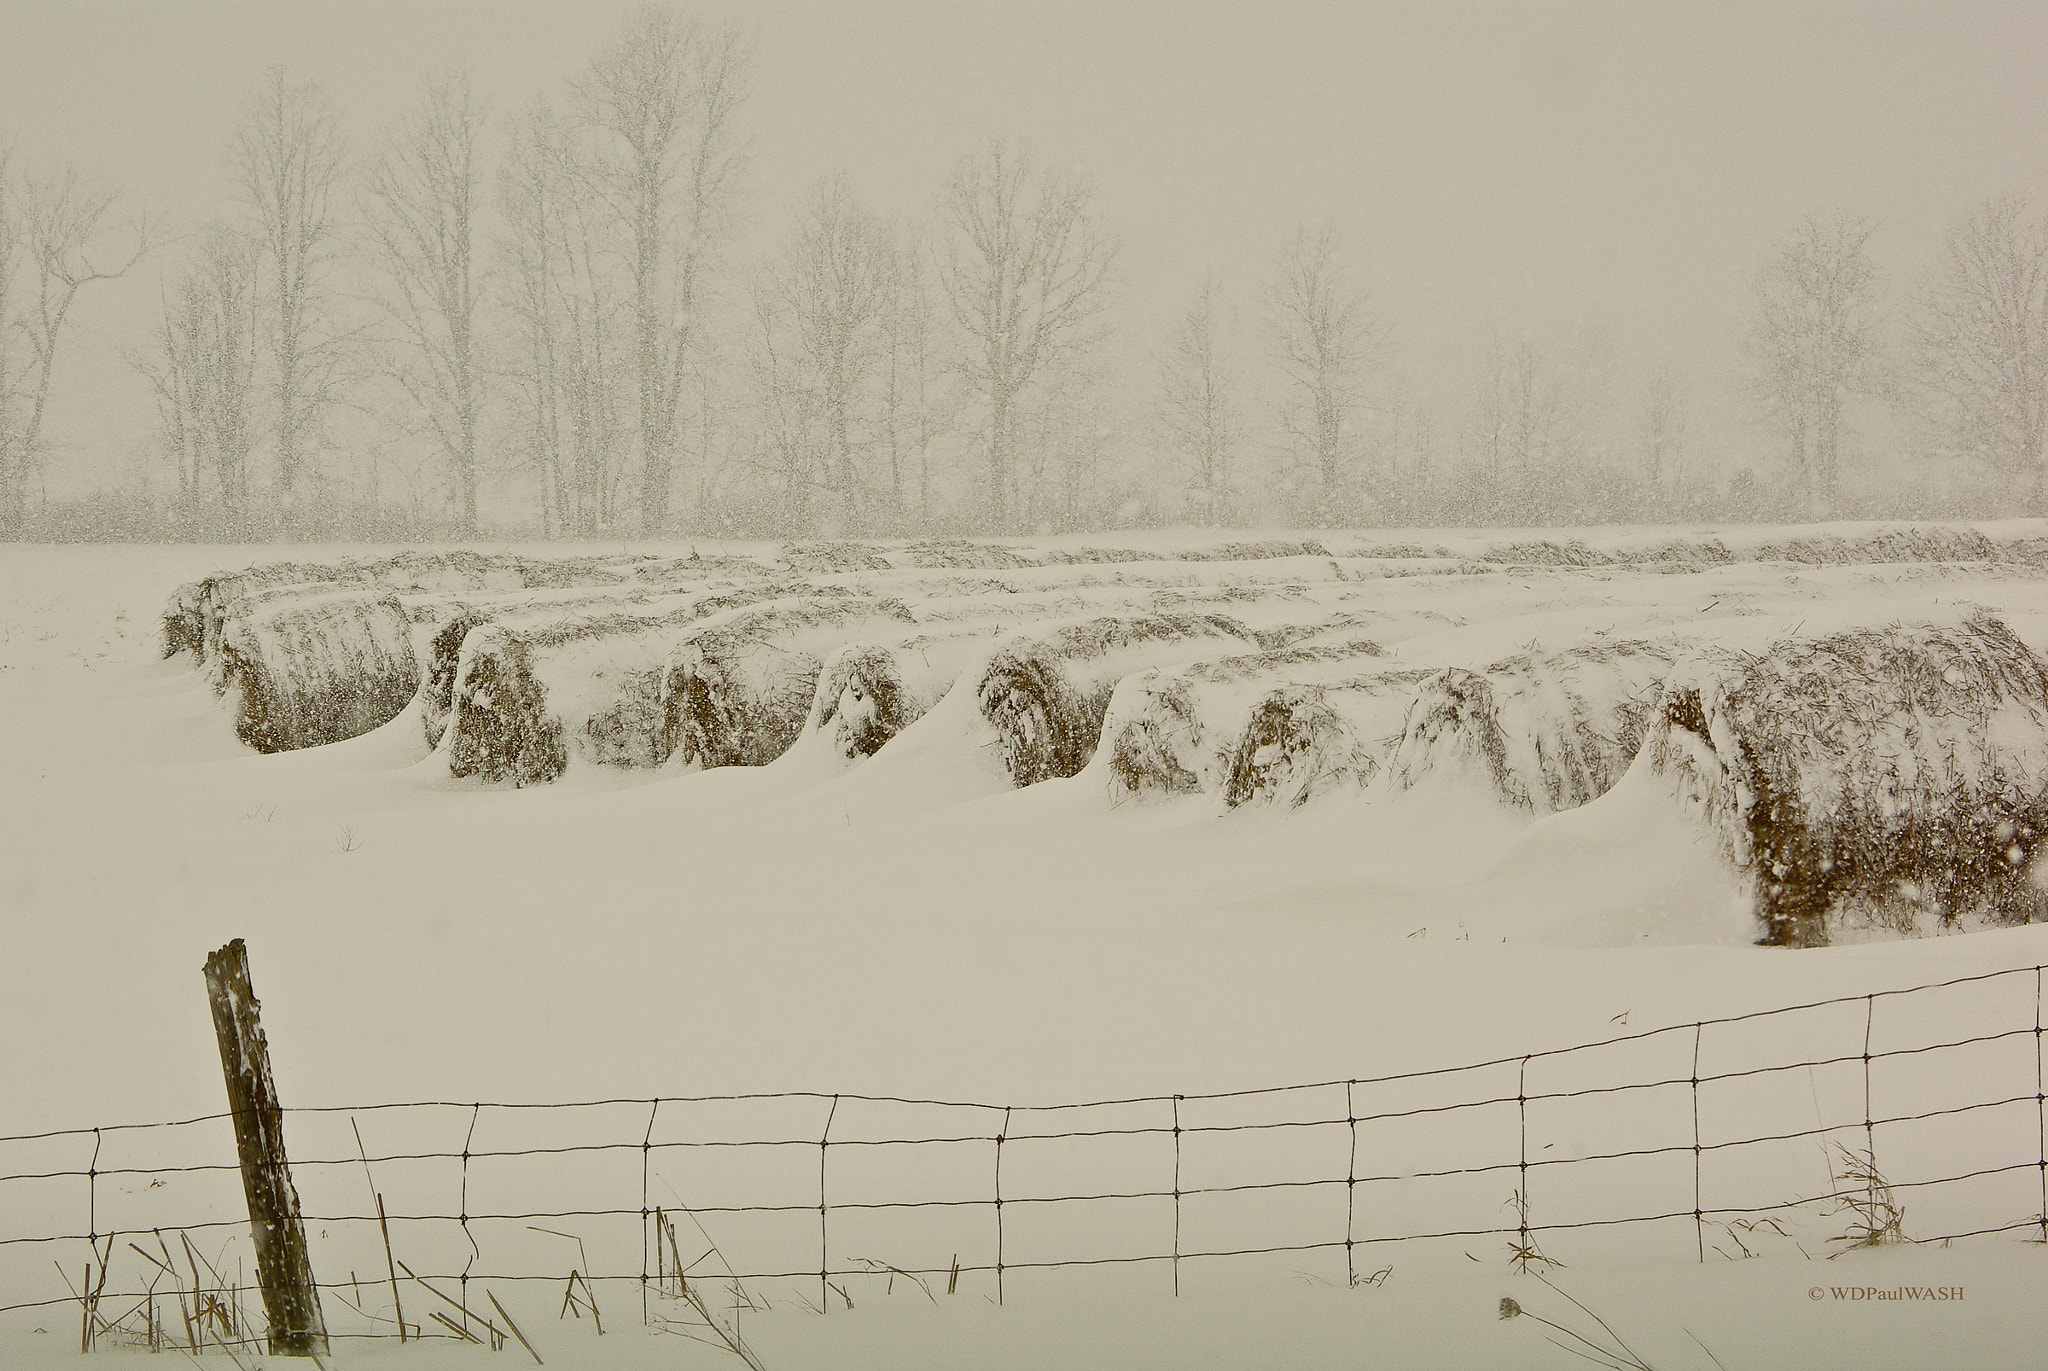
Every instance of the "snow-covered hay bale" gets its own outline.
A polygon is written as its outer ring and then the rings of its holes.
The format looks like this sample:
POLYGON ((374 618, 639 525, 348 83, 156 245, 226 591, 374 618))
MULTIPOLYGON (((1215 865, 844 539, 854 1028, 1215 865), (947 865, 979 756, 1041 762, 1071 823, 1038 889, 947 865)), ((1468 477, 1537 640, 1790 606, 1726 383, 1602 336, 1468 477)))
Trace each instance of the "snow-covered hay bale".
POLYGON ((1156 669, 1128 676, 1117 686, 1105 716, 1101 740, 1112 793, 1120 797, 1167 796, 1225 789, 1237 754, 1239 734, 1253 702, 1282 686, 1302 684, 1305 678, 1333 679, 1355 673, 1385 653, 1357 622, 1347 622, 1348 637, 1312 641, 1316 635, 1329 633, 1332 625, 1311 623, 1256 632, 1260 642, 1293 642, 1256 653, 1231 656, 1175 669, 1156 669))
POLYGON ((461 643, 449 717, 440 745, 452 774, 526 786, 559 778, 573 753, 599 762, 657 767, 668 756, 660 684, 668 655, 710 616, 789 593, 803 587, 764 583, 662 599, 651 613, 576 613, 535 623, 489 621, 469 629, 461 643))
POLYGON ((915 621, 899 601, 862 597, 779 600, 737 612, 701 627, 671 651, 662 677, 661 696, 666 754, 677 762, 704 768, 764 765, 777 759, 797 740, 813 710, 823 659, 854 639, 899 631, 915 621))
POLYGON ((660 619, 672 609, 695 606, 696 598, 715 589, 736 589, 732 586, 696 586, 695 590, 665 593, 655 584, 614 587, 576 586, 502 595, 417 597, 404 600, 415 625, 414 646, 422 667, 420 719, 429 747, 437 747, 451 714, 462 646, 469 632, 485 623, 502 623, 523 629, 534 629, 582 617, 622 615, 660 619))
POLYGON ((204 619, 202 609, 202 589, 200 583, 192 582, 177 587, 167 599, 161 618, 161 656, 167 660, 183 652, 190 652, 196 665, 202 660, 202 646, 204 635, 204 619))
POLYGON ((218 646, 217 668, 220 688, 232 701, 237 735, 263 753, 293 750, 354 738, 396 718, 412 697, 419 683, 406 612, 395 594, 376 590, 344 589, 314 596, 283 596, 268 601, 244 599, 226 620, 218 646))
POLYGON ((1558 652, 1520 654, 1477 672, 1454 668, 1438 673, 1419 689, 1386 767, 1389 784, 1405 790, 1433 778, 1460 775, 1476 780, 1507 804, 1545 814, 1578 807, 1605 793, 1623 775, 1638 750, 1677 651, 1669 642, 1624 640, 1585 643, 1558 652))
POLYGON ((829 656, 821 667, 805 732, 828 734, 835 752, 851 761, 869 756, 935 706, 998 633, 993 625, 956 626, 943 623, 926 631, 874 641, 848 643, 829 656))
POLYGON ((1291 684, 1268 690, 1254 701, 1234 729, 1219 738, 1219 746, 1229 748, 1221 789, 1227 806, 1257 805, 1292 808, 1332 792, 1360 789, 1380 774, 1420 684, 1434 674, 1417 668, 1370 673, 1327 684, 1291 684))
POLYGON ((433 629, 428 639, 419 693, 422 702, 421 719, 426 741, 430 748, 438 746, 451 716, 462 647, 470 632, 488 622, 489 616, 481 609, 466 606, 455 610, 433 629))
POLYGON ((1641 753, 1644 764, 1676 781, 1681 801, 1719 835, 1728 855, 1752 880, 1762 943, 1797 946, 1821 945, 1845 929, 1880 927, 1919 933, 1973 922, 2012 924, 2040 920, 2048 910, 2032 866, 2048 820, 2048 666, 1997 619, 1981 613, 1960 624, 1885 627, 1781 641, 1760 655, 1713 651, 1674 670, 1641 753))
POLYGON ((1004 762, 1016 786, 1077 774, 1093 757, 1112 693, 1119 681, 1133 672, 1203 657, 1228 655, 1257 649, 1257 642, 1238 620, 1215 614, 1106 616, 1009 638, 991 654, 974 685, 980 712, 996 733, 1004 762))

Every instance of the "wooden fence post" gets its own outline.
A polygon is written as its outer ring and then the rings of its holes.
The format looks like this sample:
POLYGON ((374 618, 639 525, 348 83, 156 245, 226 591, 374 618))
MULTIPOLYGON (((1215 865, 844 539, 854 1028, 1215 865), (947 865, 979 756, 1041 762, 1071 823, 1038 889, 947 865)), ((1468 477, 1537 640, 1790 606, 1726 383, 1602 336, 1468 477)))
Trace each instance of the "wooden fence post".
POLYGON ((258 1277, 270 1330, 270 1354, 281 1356, 310 1356, 327 1349, 327 1336, 310 1262, 297 1194, 291 1180, 283 1138, 282 1118, 259 1018, 259 1004, 251 989, 245 944, 239 937, 207 957, 204 973, 233 1118, 240 1165, 251 1222, 258 1277))

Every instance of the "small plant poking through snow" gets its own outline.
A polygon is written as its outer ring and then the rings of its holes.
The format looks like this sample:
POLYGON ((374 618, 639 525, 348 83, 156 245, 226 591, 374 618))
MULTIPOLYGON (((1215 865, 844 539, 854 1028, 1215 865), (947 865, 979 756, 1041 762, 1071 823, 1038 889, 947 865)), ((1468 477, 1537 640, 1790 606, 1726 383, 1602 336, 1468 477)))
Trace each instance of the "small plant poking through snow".
MULTIPOLYGON (((1566 1341, 1546 1335, 1546 1341, 1581 1359, 1615 1371, 1656 1371, 1656 1367, 1633 1350, 1604 1319, 1578 1300, 1545 1279, 1544 1284, 1599 1326, 1600 1335, 1584 1333, 1530 1311, 1514 1298, 1503 1296, 1498 1307, 1498 1319, 1506 1320, 1526 1317, 1563 1336, 1566 1341)), ((1717 1356, 1690 1330, 1684 1330, 1715 1366, 1727 1371, 1717 1356)))
POLYGON ((1842 1250, 1830 1254, 1830 1260, 1856 1248, 1912 1243, 1903 1230, 1904 1208, 1897 1203, 1891 1186, 1876 1164, 1873 1155, 1836 1144, 1836 1155, 1830 1166, 1833 1183, 1832 1208, 1827 1212, 1852 1216, 1847 1231, 1829 1239, 1829 1243, 1844 1244, 1842 1250))

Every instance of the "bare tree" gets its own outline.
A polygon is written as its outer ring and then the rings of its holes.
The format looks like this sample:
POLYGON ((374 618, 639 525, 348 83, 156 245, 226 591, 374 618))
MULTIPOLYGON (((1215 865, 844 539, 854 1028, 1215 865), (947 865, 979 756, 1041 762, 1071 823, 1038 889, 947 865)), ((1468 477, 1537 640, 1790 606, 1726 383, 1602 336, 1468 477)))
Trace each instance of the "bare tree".
POLYGON ((0 537, 14 536, 19 526, 21 496, 27 460, 18 408, 27 374, 27 366, 15 349, 17 296, 16 281, 27 229, 22 217, 19 189, 13 173, 11 144, 0 139, 0 537))
POLYGON ((1267 323, 1272 357, 1285 377, 1286 393, 1280 409, 1281 424, 1297 454, 1306 459, 1316 488, 1311 513, 1321 521, 1335 523, 1356 511, 1356 500, 1352 485, 1357 453, 1350 422, 1364 395, 1366 373, 1373 360, 1382 325, 1370 312, 1366 293, 1349 282, 1338 233, 1331 225, 1318 229, 1300 228, 1281 252, 1278 277, 1266 290, 1267 323))
POLYGON ((1653 366, 1644 382, 1637 422, 1637 437, 1648 483, 1660 496, 1671 497, 1692 473, 1690 472, 1693 443, 1691 408, 1683 374, 1667 361, 1653 366))
POLYGON ((687 373, 693 331, 701 326, 700 287, 722 234, 744 162, 738 122, 751 60, 750 46, 733 26, 714 30, 650 0, 637 10, 616 42, 597 57, 577 87, 584 119, 609 139, 600 182, 630 241, 634 316, 632 364, 636 387, 636 430, 641 456, 640 499, 643 532, 657 532, 667 527, 679 407, 687 373))
POLYGON ((47 456, 43 431, 55 365, 73 305, 84 286, 125 276, 150 250, 150 227, 145 214, 117 222, 109 218, 122 196, 120 189, 96 187, 70 166, 45 177, 10 177, 4 148, 0 150, 0 333, 18 333, 27 346, 18 358, 11 355, 11 340, 0 343, 0 534, 18 534, 26 517, 28 487, 47 456), (26 289, 17 283, 17 272, 27 267, 26 289))
POLYGON ((935 447, 954 425, 953 404, 943 383, 944 343, 923 234, 899 229, 892 237, 891 267, 882 369, 882 443, 887 459, 892 507, 900 521, 911 522, 910 484, 915 481, 915 522, 924 526, 932 519, 932 465, 935 447))
POLYGON ((214 225, 200 236, 192 258, 161 302, 161 315, 151 351, 130 358, 156 391, 161 441, 176 466, 181 516, 190 519, 208 504, 219 512, 228 528, 238 527, 248 512, 249 471, 257 334, 257 248, 247 238, 224 225, 214 225))
POLYGON ((631 281, 614 265, 623 258, 627 243, 614 218, 595 195, 591 158, 575 127, 556 114, 545 99, 536 99, 514 119, 510 145, 499 179, 499 202, 504 220, 503 285, 512 332, 506 365, 517 430, 540 486, 544 531, 588 538, 614 528, 630 440, 631 281))
POLYGON ((941 197, 940 214, 951 234, 938 263, 941 286, 970 346, 964 373, 985 405, 987 478, 982 524, 997 532, 1010 525, 1016 446, 1016 407, 1026 387, 1054 366, 1088 349, 1096 340, 1096 324, 1109 299, 1108 283, 1117 247, 1095 221, 1092 186, 1076 177, 1043 172, 1029 151, 993 138, 980 153, 961 159, 941 197))
POLYGON ((1809 215, 1767 258, 1750 278, 1751 322, 1742 342, 1753 392, 1787 444, 1792 475, 1814 513, 1826 513, 1834 507, 1846 428, 1845 411, 1850 394, 1878 387, 1877 273, 1866 247, 1877 226, 1869 219, 1836 213, 1809 215))
POLYGON ((1243 432, 1237 396, 1238 374, 1222 336, 1223 324, 1216 286, 1210 281, 1203 284, 1155 360, 1159 379, 1155 411, 1157 424, 1200 505, 1204 522, 1214 527, 1223 520, 1233 498, 1233 460, 1243 432))
POLYGON ((777 388, 799 387, 808 394, 807 408, 816 416, 818 452, 803 465, 815 472, 831 503, 827 521, 840 531, 866 527, 864 483, 857 454, 870 446, 863 425, 870 406, 870 382, 888 347, 886 324, 894 273, 894 249, 884 224, 854 197, 842 172, 823 177, 800 211, 787 247, 769 266, 755 300, 763 327, 781 336, 769 343, 777 388))
POLYGON ((486 116, 483 104, 472 95, 466 75, 452 74, 430 78, 422 104, 399 119, 366 169, 363 217, 385 286, 377 302, 398 334, 388 355, 390 370, 446 459, 452 479, 458 536, 473 537, 477 530, 478 422, 482 393, 476 326, 480 279, 476 243, 484 191, 478 148, 486 116))
POLYGON ((337 197, 346 167, 347 147, 339 110, 316 82, 290 82, 283 66, 273 66, 243 108, 229 148, 229 172, 252 211, 268 277, 267 307, 271 356, 269 384, 277 435, 277 501, 287 522, 297 519, 309 443, 314 440, 341 381, 345 336, 334 306, 331 278, 340 249, 337 197))
POLYGON ((2044 454, 2044 433, 2048 433, 2048 217, 2032 212, 2024 195, 1996 196, 1961 218, 1949 231, 1940 263, 1923 292, 1913 331, 1914 380, 1946 452, 1981 462, 2014 478, 2031 507, 2038 509, 2048 494, 2048 454, 2044 454))

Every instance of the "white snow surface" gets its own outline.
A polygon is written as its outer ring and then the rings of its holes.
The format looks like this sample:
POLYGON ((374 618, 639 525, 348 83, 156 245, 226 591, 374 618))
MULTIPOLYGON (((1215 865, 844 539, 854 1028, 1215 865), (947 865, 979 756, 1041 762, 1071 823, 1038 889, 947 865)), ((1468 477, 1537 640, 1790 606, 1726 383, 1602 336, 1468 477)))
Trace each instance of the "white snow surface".
MULTIPOLYGON (((189 660, 157 660, 157 612, 172 587, 218 568, 269 559, 338 560, 336 548, 0 547, 0 907, 9 947, 0 1072, 5 1134, 216 1114, 223 1098, 199 969, 211 949, 245 937, 282 1097, 289 1107, 417 1100, 565 1101, 791 1090, 1033 1104, 1245 1089, 1451 1067, 1708 1019, 2048 963, 2048 927, 1794 952, 1761 948, 1724 859, 1642 766, 1592 805, 1537 819, 1452 783, 1279 811, 1221 814, 1204 799, 1111 807, 1099 763, 1075 778, 1012 791, 965 693, 956 691, 865 765, 849 771, 794 754, 776 766, 685 774, 575 768, 557 785, 520 790, 453 780, 429 761, 413 709, 367 737, 293 754, 252 755, 189 660)), ((1157 1265, 1020 1285, 999 1310, 979 1284, 950 1299, 862 1277, 826 1319, 786 1303, 746 1318, 746 1337, 770 1367, 1578 1367, 1530 1321, 1495 1318, 1501 1296, 1580 1330, 1591 1324, 1487 1238, 1438 1254, 1392 1244, 1364 1265, 1393 1268, 1378 1285, 1338 1289, 1325 1254, 1240 1267, 1186 1264, 1193 1299, 1167 1299, 1157 1265)), ((1650 1254, 1592 1229, 1550 1279, 1603 1315, 1656 1366, 1707 1367, 1694 1333, 1729 1367, 2037 1366, 2045 1251, 2018 1233, 1822 1258, 1839 1216, 1794 1239, 1754 1238, 1757 1261, 1650 1254), (1963 1287, 1959 1302, 1886 1304, 1826 1294, 1833 1287, 1963 1287)), ((1407 615, 1398 665, 1467 665, 1598 631, 1760 645, 1789 630, 1996 612, 2038 651, 2048 644, 2048 577, 1999 568, 1772 564, 1663 575, 1521 567, 1376 580, 1370 610, 1407 615)), ((513 1307, 552 1367, 738 1366, 723 1353, 639 1329, 618 1295, 602 1341, 529 1291, 513 1307)), ((1673 530, 1360 534, 1359 550, 1406 542, 1463 556, 1516 540, 1654 547, 1673 530)), ((73 1365, 78 1311, 0 1316, 0 1367, 73 1365)), ((341 1345, 329 1364, 433 1368, 473 1364, 478 1348, 341 1345)), ((0 1305, 62 1292, 46 1254, 1 1262, 0 1305)), ((1783 1199, 1827 1186, 1823 1155, 1810 1143, 1770 1160, 1783 1199)), ((1790 1131, 1835 1108, 1837 1080, 1797 1071, 1790 1131)), ((1600 1131, 1557 1138, 1580 1154, 1628 1145, 1628 1104, 1600 1131)), ((1846 528, 1727 531, 1725 546, 1766 546, 1846 528)), ((1422 1149, 1454 1159, 1467 1126, 1449 1114, 1422 1149)), ((1952 998, 1929 1010, 1928 1033, 1974 1022, 1952 998)), ((0 1186, 0 1230, 42 1222, 0 1186)), ((1990 1068, 1929 1063, 1926 1089, 1990 1068)), ((1907 1230, 1939 1218, 1935 1200, 1908 1199, 1907 1230)), ((1757 1103, 1741 1124, 1759 1134, 1776 1118, 1757 1103)), ((2041 536, 2048 527, 1984 526, 1999 537, 2041 536)), ((1140 534, 1072 540, 1129 547, 1140 534)))

